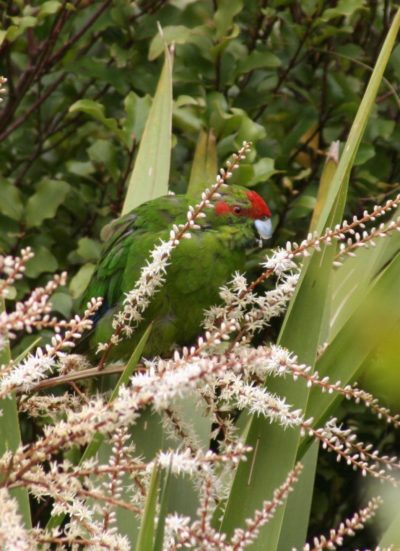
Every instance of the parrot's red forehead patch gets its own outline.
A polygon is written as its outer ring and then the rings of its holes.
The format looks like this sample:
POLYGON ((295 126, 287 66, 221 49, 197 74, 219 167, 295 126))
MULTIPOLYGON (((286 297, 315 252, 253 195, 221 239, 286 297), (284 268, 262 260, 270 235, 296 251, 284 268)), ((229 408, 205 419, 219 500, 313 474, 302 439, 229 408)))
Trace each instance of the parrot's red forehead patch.
POLYGON ((252 205, 248 208, 244 208, 238 205, 232 205, 222 201, 216 202, 215 211, 218 216, 232 214, 243 217, 251 218, 255 220, 271 216, 271 212, 268 206, 262 197, 257 193, 253 191, 247 191, 246 194, 252 205))
POLYGON ((271 212, 268 206, 262 197, 257 193, 253 191, 247 191, 247 195, 250 200, 252 204, 251 215, 253 219, 259 219, 265 217, 271 217, 271 212))

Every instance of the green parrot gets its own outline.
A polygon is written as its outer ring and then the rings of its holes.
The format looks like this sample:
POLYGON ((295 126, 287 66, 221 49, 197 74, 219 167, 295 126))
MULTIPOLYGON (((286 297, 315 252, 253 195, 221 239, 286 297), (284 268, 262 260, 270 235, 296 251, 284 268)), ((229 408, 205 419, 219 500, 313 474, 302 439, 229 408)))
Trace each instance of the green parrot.
MULTIPOLYGON (((109 359, 128 359, 148 325, 153 322, 151 334, 144 351, 146 357, 169 355, 174 345, 191 345, 200 333, 204 311, 211 306, 220 303, 219 288, 230 280, 235 271, 244 272, 252 251, 258 250, 260 242, 270 238, 272 233, 271 214, 269 207, 258 193, 237 185, 225 186, 218 200, 207 209, 205 218, 197 219, 200 228, 191 232, 191 239, 183 239, 172 254, 164 285, 153 297, 143 319, 131 338, 126 339, 112 350, 109 359)), ((95 325, 90 338, 90 349, 95 350, 99 342, 106 342, 112 333, 111 319, 121 307, 126 293, 133 288, 153 247, 168 239, 172 224, 185 223, 190 200, 186 195, 169 195, 146 202, 112 223, 99 262, 83 298, 83 305, 92 297, 103 297, 104 302, 94 321, 95 325)))

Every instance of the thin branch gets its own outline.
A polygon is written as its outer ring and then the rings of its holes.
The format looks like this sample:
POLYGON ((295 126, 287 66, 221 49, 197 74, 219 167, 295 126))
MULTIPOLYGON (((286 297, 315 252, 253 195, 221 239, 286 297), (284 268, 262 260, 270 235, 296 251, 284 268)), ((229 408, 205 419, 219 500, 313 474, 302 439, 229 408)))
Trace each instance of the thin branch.
MULTIPOLYGON (((63 46, 59 48, 47 62, 45 65, 45 69, 48 69, 58 62, 73 45, 91 28, 96 21, 109 6, 112 0, 106 0, 99 8, 87 21, 78 32, 65 42, 63 46)), ((93 39, 90 44, 93 45, 93 39)))
POLYGON ((34 113, 37 108, 41 106, 44 101, 56 90, 59 85, 63 82, 67 75, 67 73, 62 73, 53 83, 53 84, 48 87, 44 93, 40 96, 31 104, 30 108, 19 117, 3 131, 0 135, 0 142, 3 141, 18 128, 34 113))

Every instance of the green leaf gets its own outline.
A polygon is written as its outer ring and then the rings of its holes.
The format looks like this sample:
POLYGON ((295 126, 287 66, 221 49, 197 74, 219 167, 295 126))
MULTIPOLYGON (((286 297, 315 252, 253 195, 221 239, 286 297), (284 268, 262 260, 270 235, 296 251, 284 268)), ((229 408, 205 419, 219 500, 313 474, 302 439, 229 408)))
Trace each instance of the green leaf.
POLYGON ((22 197, 19 189, 14 186, 5 180, 1 180, 0 185, 0 212, 5 215, 15 220, 20 221, 23 211, 23 206, 22 197))
POLYGON ((62 3, 60 1, 56 0, 49 0, 42 3, 39 10, 38 17, 40 18, 48 15, 52 15, 58 12, 61 7, 62 3))
POLYGON ((296 199, 293 203, 293 208, 301 208, 306 210, 306 211, 315 209, 316 203, 316 199, 314 196, 308 195, 303 195, 296 199))
POLYGON ((173 110, 173 127, 186 133, 196 133, 200 131, 202 127, 202 121, 196 109, 190 106, 179 107, 174 103, 173 110))
MULTIPOLYGON (((386 266, 367 291, 362 291, 358 302, 351 315, 342 326, 317 363, 317 368, 321 378, 328 375, 332 381, 340 380, 343 387, 354 379, 362 364, 368 356, 378 345, 400 319, 400 253, 386 266)), ((327 416, 333 402, 341 399, 339 395, 323 394, 315 389, 311 392, 306 414, 307 418, 313 416, 316 424, 320 424, 327 416)))
POLYGON ((18 25, 13 24, 15 25, 11 25, 5 30, 0 30, 0 47, 5 40, 12 42, 16 40, 24 31, 24 29, 18 25))
POLYGON ((74 299, 78 298, 82 296, 87 287, 96 268, 96 265, 92 263, 85 263, 78 271, 70 281, 69 288, 71 295, 74 299))
POLYGON ((312 502, 316 465, 318 458, 319 447, 318 443, 314 441, 302 459, 303 469, 293 491, 289 496, 286 507, 285 516, 283 523, 288 529, 282 532, 277 551, 286 551, 292 549, 301 549, 307 536, 311 506, 312 502))
POLYGON ((227 34, 227 33, 232 26, 234 17, 236 15, 242 10, 243 6, 243 0, 218 0, 218 8, 215 14, 214 19, 216 27, 216 35, 217 39, 222 37, 227 34))
POLYGON ((335 8, 330 8, 325 10, 322 14, 320 19, 325 22, 335 17, 350 16, 357 11, 364 8, 364 0, 340 0, 335 8))
POLYGON ((69 160, 66 164, 67 169, 70 173, 81 177, 86 178, 90 177, 95 171, 93 163, 88 161, 84 162, 81 161, 69 160))
POLYGON ((370 144, 360 144, 360 147, 355 160, 354 162, 354 166, 360 166, 362 165, 375 156, 375 148, 370 144))
POLYGON ((181 25, 176 26, 169 26, 163 27, 162 32, 157 33, 150 44, 148 59, 152 62, 163 53, 166 45, 175 44, 184 44, 193 34, 197 30, 181 25))
MULTIPOLYGON (((74 74, 78 80, 82 73, 87 77, 102 83, 107 83, 115 88, 119 93, 124 94, 126 91, 126 80, 124 77, 124 72, 119 69, 114 63, 110 64, 107 58, 103 58, 99 59, 93 56, 79 56, 76 59, 74 56, 70 59, 67 57, 64 63, 65 69, 70 73, 74 74)), ((102 121, 108 127, 109 122, 102 121)), ((114 125, 110 129, 114 131, 115 127, 114 125)), ((84 102, 91 101, 85 99, 84 102)))
POLYGON ((13 24, 17 25, 19 32, 23 31, 28 28, 31 28, 36 26, 38 21, 37 17, 30 15, 20 17, 18 16, 14 17, 10 17, 13 24))
POLYGON ((125 144, 126 142, 126 138, 125 134, 119 127, 116 119, 108 118, 105 114, 105 109, 103 105, 93 100, 87 99, 81 99, 76 102, 69 107, 69 112, 72 113, 82 112, 90 116, 96 120, 100 122, 125 144))
POLYGON ((383 534, 379 542, 379 549, 395 549, 400 547, 400 513, 398 513, 383 534))
POLYGON ((276 56, 270 52, 253 51, 250 55, 247 56, 239 62, 236 72, 238 75, 246 73, 252 71, 256 69, 265 68, 278 68, 281 64, 281 60, 276 56))
POLYGON ((275 169, 275 159, 265 157, 261 159, 257 162, 253 164, 254 175, 251 181, 246 184, 247 185, 253 186, 261 182, 265 182, 275 174, 279 173, 280 171, 275 169))
POLYGON ((146 344, 150 336, 152 329, 152 323, 147 328, 136 347, 131 356, 113 391, 109 400, 112 401, 117 397, 120 387, 128 384, 129 380, 133 373, 141 357, 146 344))
POLYGON ((158 517, 157 528, 155 538, 154 547, 153 551, 162 551, 163 547, 165 527, 165 522, 168 511, 168 504, 170 492, 171 474, 171 469, 172 465, 170 465, 167 472, 164 473, 162 488, 160 499, 160 507, 158 517))
POLYGON ((131 141, 133 137, 137 141, 141 139, 145 125, 152 102, 150 96, 139 97, 134 92, 130 92, 125 98, 124 103, 126 118, 122 125, 127 137, 131 141))
POLYGON ((112 162, 114 155, 114 150, 112 146, 112 142, 108 140, 98 139, 87 149, 88 157, 94 162, 106 165, 108 165, 112 162))
POLYGON ((166 48, 164 66, 158 84, 153 103, 148 116, 129 184, 122 211, 122 215, 148 200, 167 194, 170 168, 171 144, 172 98, 172 56, 166 48))
POLYGON ((78 240, 78 245, 77 254, 83 259, 87 261, 96 261, 99 259, 101 251, 101 243, 94 239, 84 237, 78 240))
POLYGON ((73 306, 72 302, 72 298, 69 293, 65 292, 58 291, 53 294, 50 301, 52 307, 52 311, 59 312, 66 318, 71 317, 72 306, 73 306))
POLYGON ((196 98, 186 95, 180 95, 174 102, 176 107, 181 108, 179 107, 192 106, 199 107, 204 105, 204 103, 200 99, 196 98))
POLYGON ((153 544, 155 536, 155 521, 158 492, 158 487, 160 475, 160 466, 155 462, 148 489, 144 511, 140 528, 138 539, 136 543, 136 551, 153 551, 153 544))
MULTIPOLYGON (((371 285, 374 280, 391 261, 400 249, 400 235, 397 231, 390 239, 379 240, 373 249, 366 249, 358 250, 355 257, 347 257, 344 262, 343 266, 336 270, 333 279, 333 287, 335 291, 332 297, 331 309, 332 309, 329 338, 331 342, 343 326, 350 318, 361 303, 363 303, 371 285)), ((396 212, 391 219, 397 219, 396 212)))
POLYGON ((243 163, 235 170, 229 182, 234 185, 242 185, 246 186, 253 181, 255 176, 254 171, 254 165, 243 163))
POLYGON ((266 136, 266 131, 264 126, 252 120, 243 110, 235 108, 230 109, 234 115, 243 115, 237 137, 241 144, 244 140, 249 140, 255 142, 262 139, 266 136))
POLYGON ((368 128, 368 135, 370 140, 373 141, 378 138, 382 138, 385 140, 390 140, 392 136, 395 129, 396 125, 395 121, 382 119, 374 120, 373 124, 370 124, 368 128))
POLYGON ((26 269, 25 273, 27 277, 31 278, 35 278, 39 275, 46 272, 51 273, 55 272, 58 267, 58 263, 55 257, 46 247, 42 246, 36 246, 34 250, 35 255, 32 259, 27 262, 26 269))
POLYGON ((197 143, 191 171, 190 178, 187 190, 187 194, 193 196, 200 195, 203 190, 214 182, 218 170, 217 161, 216 139, 213 130, 206 131, 201 129, 197 143))
POLYGON ((310 224, 309 232, 313 232, 315 229, 323 207, 326 201, 327 194, 337 168, 339 157, 339 142, 333 142, 330 147, 328 152, 320 180, 316 201, 312 218, 310 224))
POLYGON ((44 179, 39 182, 36 192, 28 199, 25 215, 26 224, 28 228, 40 226, 44 220, 54 217, 59 207, 64 201, 70 189, 69 184, 62 180, 44 179))
POLYGON ((256 163, 250 164, 246 163, 242 163, 239 167, 233 174, 231 181, 232 184, 245 185, 243 186, 250 187, 254 186, 262 182, 266 182, 273 175, 280 172, 282 172, 274 168, 275 159, 263 158, 256 163))
POLYGON ((104 112, 104 106, 98 102, 88 99, 81 99, 72 104, 69 108, 69 113, 81 112, 85 113, 102 122, 105 120, 109 120, 109 124, 113 125, 117 122, 112 119, 106 119, 104 112))

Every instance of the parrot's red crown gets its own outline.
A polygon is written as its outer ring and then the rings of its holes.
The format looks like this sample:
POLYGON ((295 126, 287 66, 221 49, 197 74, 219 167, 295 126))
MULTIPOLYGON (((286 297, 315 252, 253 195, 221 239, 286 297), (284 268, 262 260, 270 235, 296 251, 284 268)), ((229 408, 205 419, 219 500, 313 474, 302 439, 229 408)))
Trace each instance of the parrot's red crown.
POLYGON ((217 203, 215 207, 215 211, 217 215, 233 214, 237 216, 247 217, 256 220, 258 220, 271 217, 271 212, 268 206, 262 197, 256 191, 247 191, 246 194, 252 206, 248 208, 244 208, 238 205, 231 205, 222 200, 217 203))

